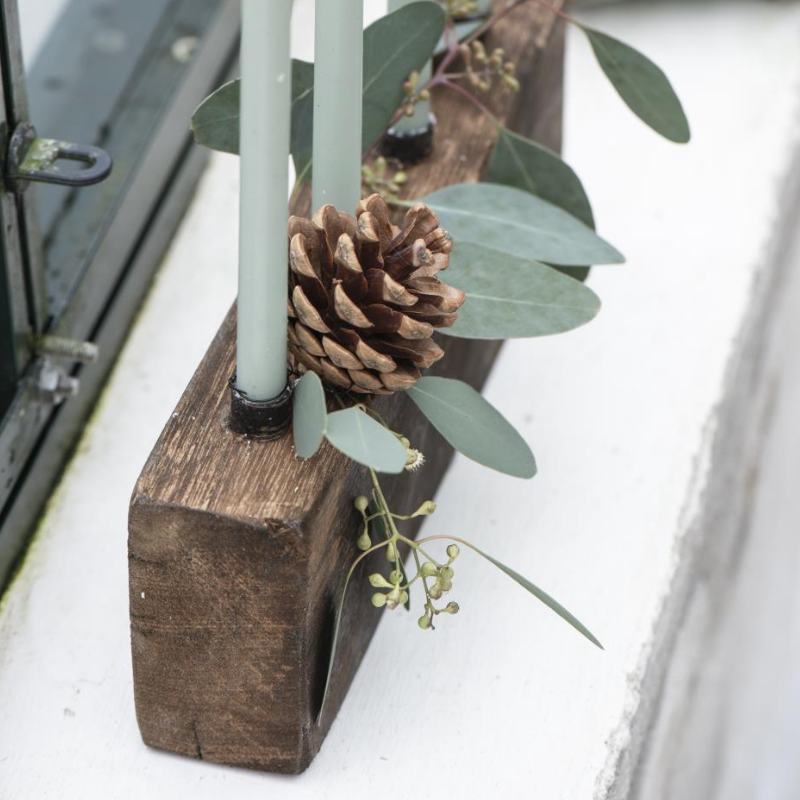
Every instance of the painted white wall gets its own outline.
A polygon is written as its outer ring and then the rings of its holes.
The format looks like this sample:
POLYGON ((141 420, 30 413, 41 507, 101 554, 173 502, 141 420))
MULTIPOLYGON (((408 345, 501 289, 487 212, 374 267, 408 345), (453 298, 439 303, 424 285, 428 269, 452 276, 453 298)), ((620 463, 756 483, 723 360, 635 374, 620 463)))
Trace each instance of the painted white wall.
MULTIPOLYGON (((150 751, 140 742, 133 711, 127 615, 126 513, 128 496, 147 454, 235 294, 238 164, 231 157, 215 157, 88 431, 53 499, 26 563, 0 610, 0 797, 10 800, 237 797, 337 798, 392 794, 478 798, 500 794, 571 800, 620 796, 615 778, 620 759, 642 744, 631 722, 649 711, 643 681, 658 646, 658 621, 673 598, 688 535, 702 514, 719 407, 728 396, 727 370, 738 349, 758 283, 773 265, 764 261, 781 212, 781 191, 789 163, 796 152, 800 69, 800 2, 709 1, 623 5, 580 13, 587 22, 641 47, 665 68, 685 101, 696 135, 690 148, 673 147, 649 132, 623 108, 598 71, 585 42, 571 36, 567 72, 567 156, 585 180, 602 231, 628 255, 629 265, 599 269, 591 279, 605 306, 593 325, 565 336, 507 345, 487 387, 487 396, 527 435, 537 454, 541 474, 530 484, 504 478, 458 457, 437 498, 440 509, 427 528, 462 532, 557 595, 602 637, 607 651, 597 652, 515 586, 484 565, 463 556, 453 595, 464 611, 430 636, 399 612, 383 621, 327 743, 307 773, 295 779, 232 770, 150 751)), ((798 795, 786 739, 798 723, 786 704, 756 718, 737 711, 736 720, 775 725, 775 745, 762 765, 757 800, 790 800, 798 795)), ((784 473, 795 461, 771 468, 780 479, 761 502, 773 508, 778 488, 795 515, 784 473)), ((751 707, 758 705, 763 678, 744 678, 751 707)), ((739 771, 717 784, 719 800, 740 800, 727 792, 739 771)), ((751 752, 746 730, 739 731, 732 754, 751 752)), ((787 667, 774 682, 796 693, 787 667)), ((308 32, 297 29, 294 40, 308 46, 308 32)), ((741 657, 748 640, 722 658, 741 657)))
POLYGON ((765 358, 761 418, 756 417, 756 431, 760 427, 760 457, 745 464, 745 514, 733 532, 733 548, 714 569, 714 562, 720 560, 719 525, 707 542, 700 570, 675 644, 658 713, 652 715, 646 755, 634 796, 643 800, 794 800, 800 793, 800 761, 796 756, 800 735, 800 613, 800 496, 797 491, 800 460, 800 238, 797 234, 787 258, 787 278, 774 309, 771 354, 765 358))

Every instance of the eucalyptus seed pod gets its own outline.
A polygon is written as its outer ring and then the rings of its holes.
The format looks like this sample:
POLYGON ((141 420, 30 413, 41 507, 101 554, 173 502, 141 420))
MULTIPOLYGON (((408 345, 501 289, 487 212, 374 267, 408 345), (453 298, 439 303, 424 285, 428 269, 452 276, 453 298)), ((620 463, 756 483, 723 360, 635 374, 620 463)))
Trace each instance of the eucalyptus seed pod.
POLYGON ((369 576, 369 581, 372 587, 377 588, 391 588, 392 584, 388 581, 387 581, 385 577, 379 573, 375 573, 369 576))
POLYGON ((411 387, 421 376, 421 372, 443 357, 443 351, 431 338, 436 327, 451 327, 465 298, 464 293, 439 281, 438 273, 448 267, 452 242, 432 210, 420 202, 408 210, 403 228, 391 224, 387 204, 377 193, 359 203, 355 218, 338 211, 327 204, 310 220, 293 216, 289 223, 290 255, 289 346, 293 369, 298 372, 313 371, 333 387, 365 394, 388 394, 411 387))
POLYGON ((365 551, 369 549, 373 545, 368 531, 366 523, 363 528, 362 532, 357 541, 357 546, 360 550, 365 551))
POLYGON ((424 562, 421 567, 420 572, 423 577, 433 577, 437 575, 438 571, 437 567, 431 562, 424 562))

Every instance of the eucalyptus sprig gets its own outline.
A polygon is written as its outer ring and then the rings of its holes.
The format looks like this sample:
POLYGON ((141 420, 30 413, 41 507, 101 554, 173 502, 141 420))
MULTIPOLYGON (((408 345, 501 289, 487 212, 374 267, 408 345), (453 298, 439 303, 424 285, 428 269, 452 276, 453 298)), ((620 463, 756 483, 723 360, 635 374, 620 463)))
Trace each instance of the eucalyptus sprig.
POLYGON ((361 515, 362 523, 356 545, 363 551, 353 562, 346 576, 337 612, 324 693, 317 720, 322 717, 334 668, 347 591, 357 568, 368 555, 382 549, 394 568, 386 575, 376 571, 367 577, 371 587, 376 589, 371 598, 372 606, 393 610, 402 605, 410 608, 410 593, 414 584, 422 587, 424 597, 423 612, 417 622, 422 630, 435 630, 434 619, 442 614, 453 615, 460 611, 460 605, 453 600, 437 606, 438 601, 452 589, 455 571, 452 565, 461 553, 460 545, 480 555, 533 595, 599 648, 603 649, 602 644, 578 619, 552 597, 526 578, 464 539, 449 535, 432 535, 416 541, 402 534, 397 527, 399 522, 432 515, 437 507, 431 500, 426 501, 413 513, 406 515, 396 514, 390 510, 375 470, 370 468, 373 504, 364 494, 355 498, 354 506, 361 515), (401 546, 409 549, 415 565, 415 573, 410 576, 404 568, 400 550, 401 546), (439 560, 424 547, 434 542, 446 543, 445 558, 439 560), (374 544, 369 531, 377 522, 381 522, 382 540, 374 544))
POLYGON ((535 3, 576 28, 586 35, 600 66, 622 99, 639 118, 661 135, 675 143, 687 143, 690 138, 690 128, 681 104, 664 72, 648 58, 630 46, 612 37, 581 24, 578 20, 546 0, 511 0, 505 7, 497 11, 482 24, 459 41, 456 31, 458 14, 446 5, 445 35, 446 52, 433 76, 420 91, 430 91, 438 87, 444 87, 459 93, 494 120, 494 114, 474 95, 457 82, 465 77, 473 90, 487 92, 493 87, 493 77, 499 77, 505 85, 513 91, 519 90, 519 82, 514 76, 515 64, 503 60, 503 51, 495 50, 489 57, 480 41, 497 23, 518 8, 528 3, 535 3), (460 57, 464 69, 454 72, 450 71, 460 57))
MULTIPOLYGON (((442 605, 439 601, 452 589, 455 572, 453 565, 464 547, 484 558, 528 591, 598 647, 603 645, 571 612, 529 580, 460 536, 435 534, 417 541, 401 532, 402 523, 435 514, 436 504, 426 499, 415 511, 403 514, 391 510, 377 474, 417 470, 425 459, 403 434, 393 430, 370 404, 335 394, 339 410, 327 413, 325 390, 318 374, 308 371, 297 382, 294 393, 294 430, 296 453, 303 458, 312 458, 325 439, 347 456, 368 468, 372 496, 358 495, 352 503, 362 519, 354 543, 362 553, 355 558, 347 574, 338 604, 325 692, 319 714, 323 711, 334 666, 347 591, 357 568, 368 555, 382 549, 391 567, 387 575, 376 571, 366 577, 374 591, 371 603, 377 608, 393 610, 402 604, 409 608, 413 587, 422 587, 423 610, 417 624, 424 630, 435 630, 434 620, 441 614, 456 614, 460 606, 452 600, 442 605), (445 544, 445 557, 437 558, 427 547, 436 541, 445 544), (412 556, 415 571, 409 574, 404 565, 403 549, 412 556)), ((521 435, 479 393, 461 381, 425 376, 406 392, 448 443, 468 457, 495 470, 520 478, 532 478, 537 469, 531 452, 521 435)))

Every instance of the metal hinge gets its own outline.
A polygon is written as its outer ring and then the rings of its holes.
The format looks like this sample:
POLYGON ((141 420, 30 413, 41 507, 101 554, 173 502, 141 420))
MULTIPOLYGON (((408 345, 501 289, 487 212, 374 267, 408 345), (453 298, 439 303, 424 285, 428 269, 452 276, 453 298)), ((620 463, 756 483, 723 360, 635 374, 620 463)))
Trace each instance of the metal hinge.
POLYGON ((73 187, 89 186, 102 181, 111 173, 112 159, 107 152, 94 146, 74 144, 57 140, 39 138, 33 125, 29 123, 21 123, 14 130, 10 139, 5 162, 5 180, 7 188, 14 193, 23 193, 31 181, 73 187), (84 169, 66 172, 61 170, 57 162, 66 160, 80 162, 85 165, 84 169))

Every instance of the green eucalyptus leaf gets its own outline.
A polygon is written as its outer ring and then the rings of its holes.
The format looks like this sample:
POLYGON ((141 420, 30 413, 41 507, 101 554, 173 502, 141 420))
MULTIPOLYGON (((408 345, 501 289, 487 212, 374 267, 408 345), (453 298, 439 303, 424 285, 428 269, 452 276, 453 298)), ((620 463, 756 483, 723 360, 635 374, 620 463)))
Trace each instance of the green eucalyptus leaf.
POLYGON ((678 143, 686 143, 691 139, 690 127, 681 103, 664 72, 643 54, 626 44, 614 38, 587 27, 579 26, 588 38, 600 66, 623 100, 637 116, 654 130, 669 140, 678 143))
MULTIPOLYGON (((580 180, 573 170, 555 153, 529 139, 500 126, 485 177, 486 181, 515 187, 529 192, 563 209, 594 230, 596 225, 590 203, 580 180)), ((589 266, 563 266, 554 265, 556 269, 582 282, 588 277, 589 266)))
MULTIPOLYGON (((199 144, 218 151, 234 154, 239 154, 240 100, 240 79, 236 79, 223 85, 204 100, 194 112, 191 125, 195 140, 199 144)), ((298 129, 310 128, 311 119, 308 109, 307 97, 313 92, 313 64, 297 60, 292 60, 292 132, 293 142, 298 129)))
POLYGON ((533 595, 599 648, 604 649, 599 640, 572 614, 552 597, 519 573, 494 558, 468 542, 462 542, 468 547, 494 565, 533 595))
POLYGON ((565 275, 580 282, 585 282, 590 272, 591 268, 590 266, 568 266, 550 265, 555 269, 565 275))
POLYGON ((594 318, 600 309, 600 301, 593 291, 581 283, 540 262, 525 260, 478 245, 462 243, 453 250, 447 277, 448 283, 465 292, 467 300, 459 310, 457 320, 453 327, 440 329, 442 333, 460 338, 481 339, 500 339, 544 336, 560 333, 579 327, 594 318))
POLYGON ((487 182, 510 186, 526 191, 563 209, 589 227, 594 229, 594 219, 590 203, 581 181, 571 167, 555 153, 527 138, 499 125, 497 138, 484 178, 487 182))
POLYGON ((443 227, 451 233, 457 243, 466 242, 483 245, 525 259, 533 259, 560 265, 599 264, 620 263, 625 260, 620 253, 581 222, 557 206, 520 189, 489 183, 465 183, 445 187, 421 199, 437 213, 443 227))
MULTIPOLYGON (((429 0, 410 4, 377 20, 364 31, 364 65, 362 146, 365 153, 373 146, 388 126, 404 99, 403 84, 411 72, 420 69, 429 59, 443 32, 445 15, 440 5, 429 0)), ((238 79, 223 86, 203 101, 193 116, 192 127, 197 142, 210 148, 236 154, 239 150, 239 116, 240 88, 238 79)), ((292 119, 291 150, 299 181, 310 177, 313 142, 314 64, 292 60, 292 119)))
POLYGON ((324 389, 320 378, 314 373, 310 371, 303 375, 297 383, 293 393, 293 425, 295 448, 298 455, 305 459, 311 458, 319 448, 325 435, 327 420, 326 402, 324 389))
POLYGON ((353 460, 378 471, 397 474, 404 469, 407 457, 406 450, 397 437, 363 411, 355 407, 329 414, 327 420, 326 438, 332 445, 353 460))
POLYGON ((191 127, 196 142, 211 149, 238 155, 239 149, 240 90, 240 80, 236 79, 223 85, 202 101, 192 116, 191 127))
POLYGON ((406 392, 439 433, 457 450, 472 460, 503 473, 522 478, 532 478, 536 472, 535 460, 528 445, 512 425, 471 386, 459 380, 425 376, 406 392))
POLYGON ((290 148, 295 167, 296 177, 297 182, 310 178, 310 169, 313 145, 312 137, 313 123, 314 64, 293 59, 293 69, 292 112, 290 148))
POLYGON ((364 72, 363 151, 367 152, 382 135, 405 98, 403 85, 412 71, 419 71, 430 58, 443 32, 446 16, 442 6, 430 0, 422 0, 405 6, 381 18, 367 28, 364 37, 364 72))

